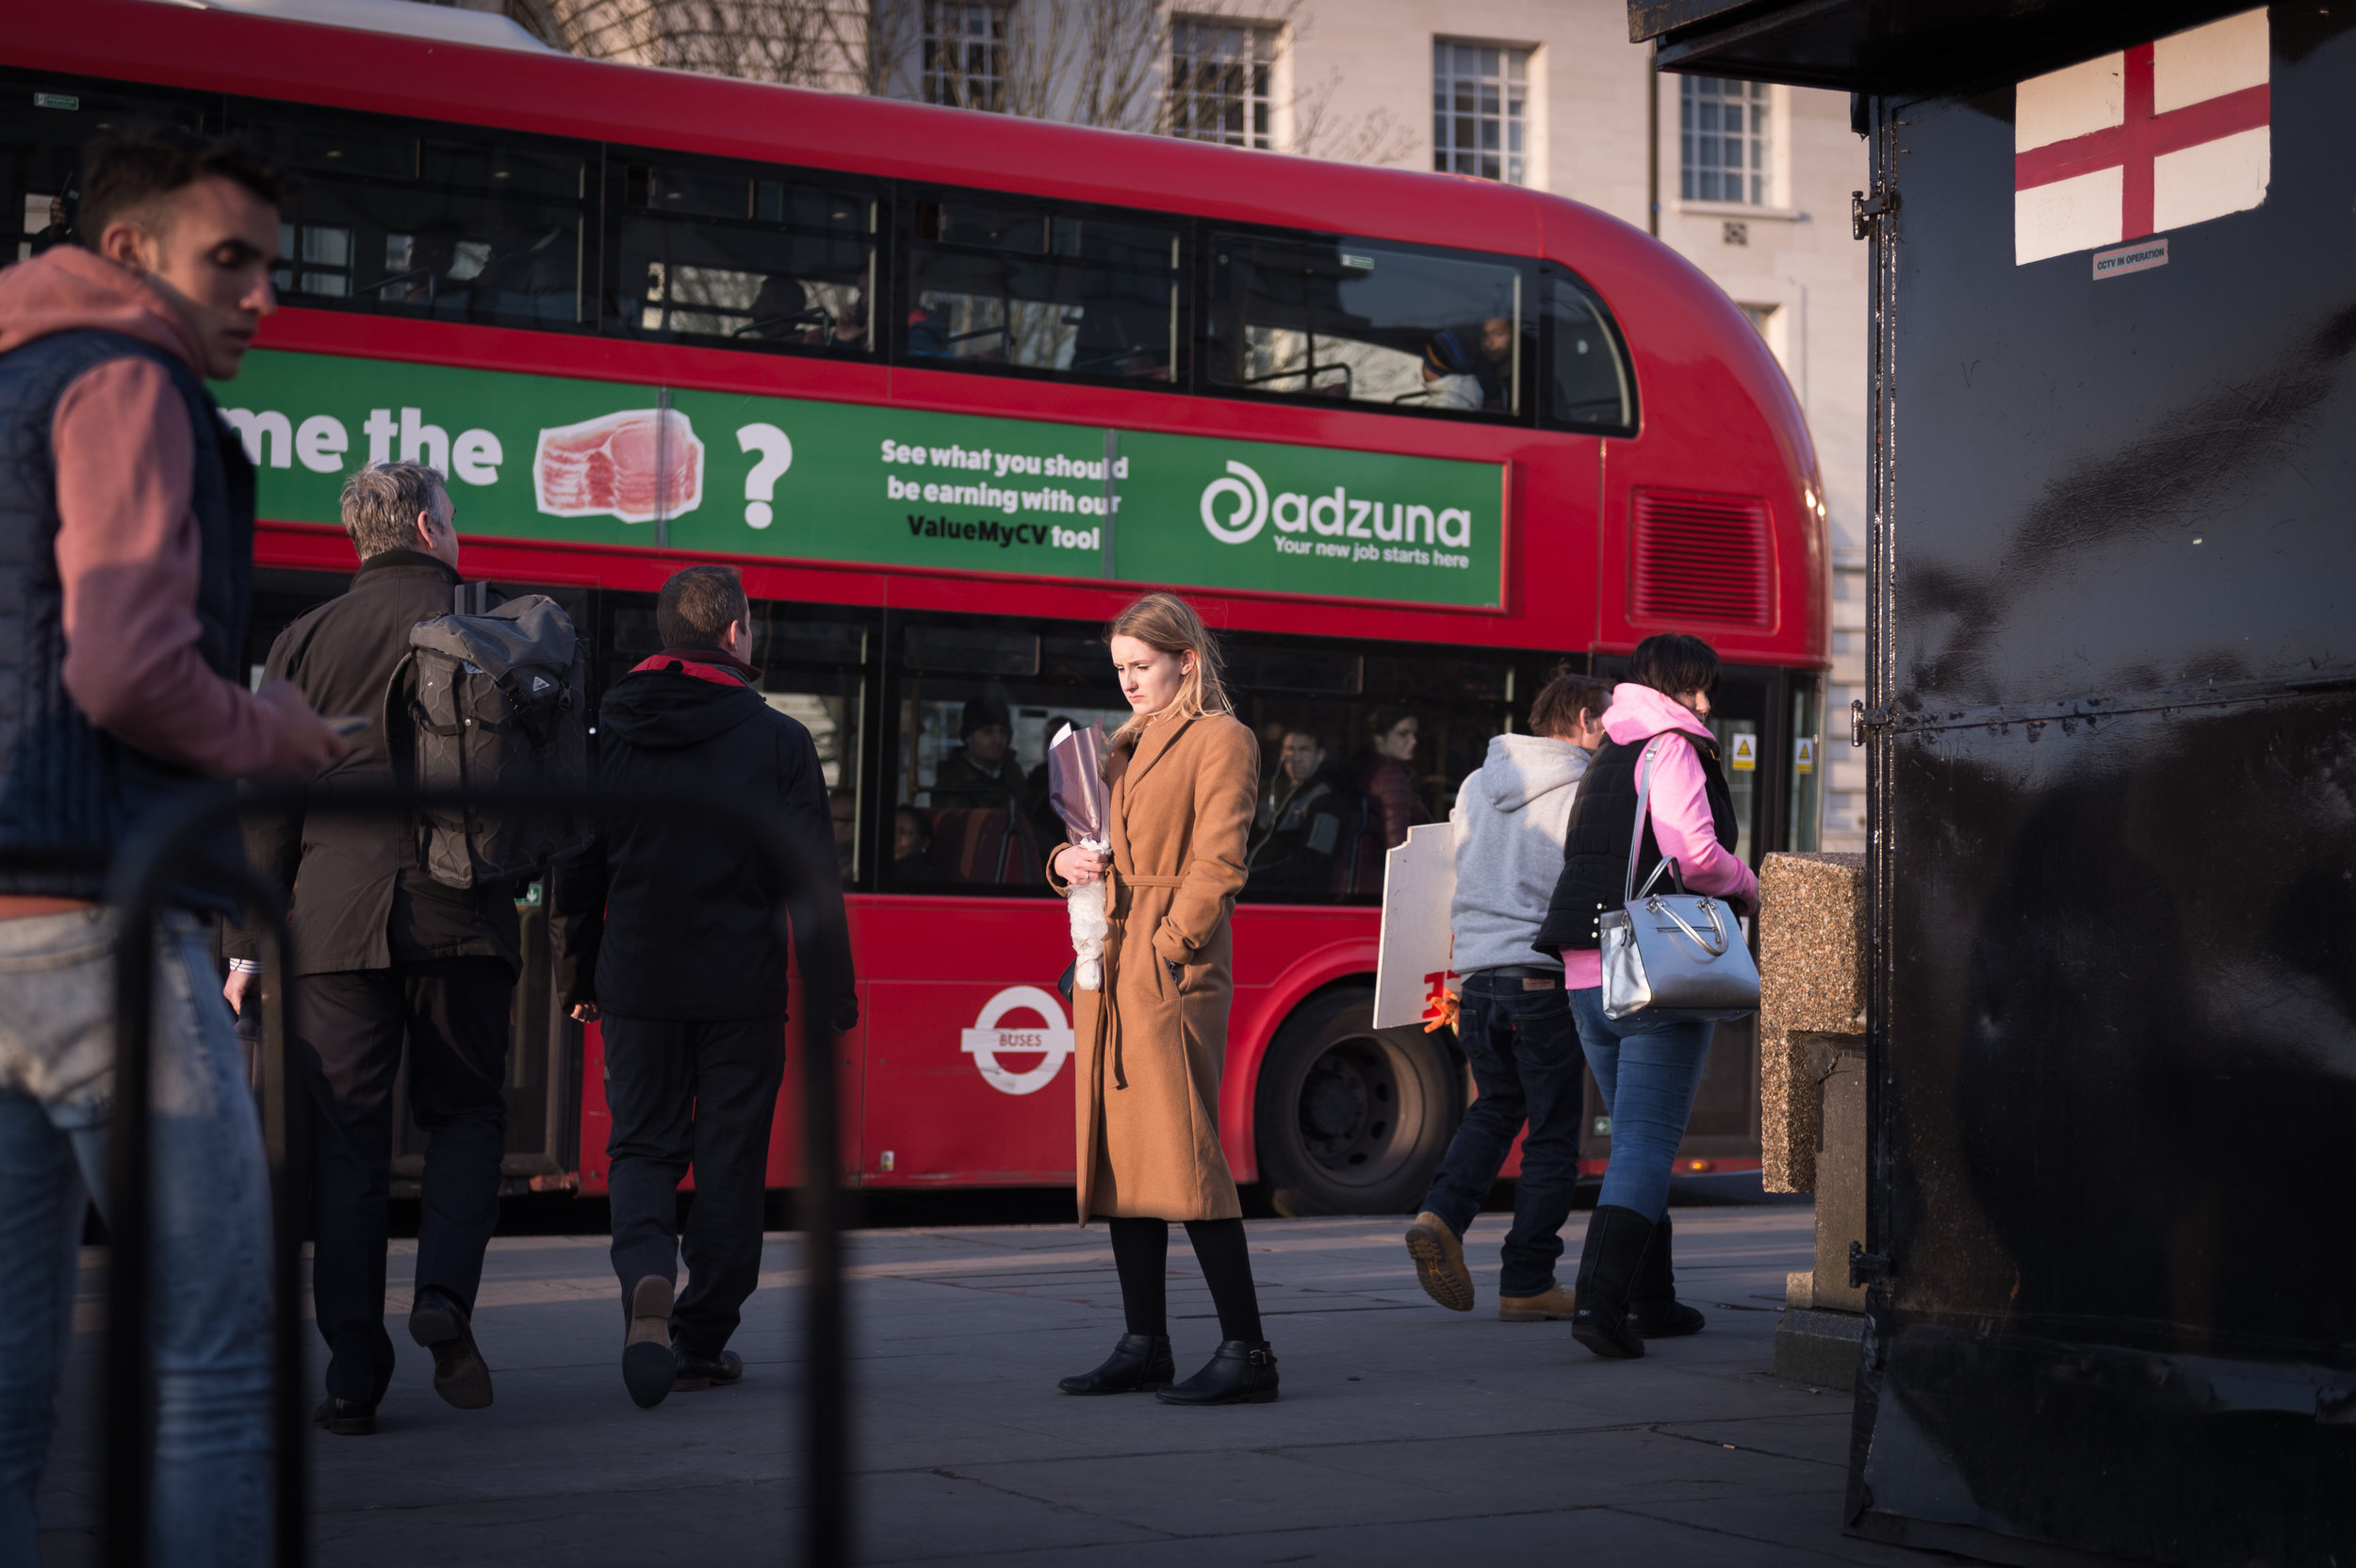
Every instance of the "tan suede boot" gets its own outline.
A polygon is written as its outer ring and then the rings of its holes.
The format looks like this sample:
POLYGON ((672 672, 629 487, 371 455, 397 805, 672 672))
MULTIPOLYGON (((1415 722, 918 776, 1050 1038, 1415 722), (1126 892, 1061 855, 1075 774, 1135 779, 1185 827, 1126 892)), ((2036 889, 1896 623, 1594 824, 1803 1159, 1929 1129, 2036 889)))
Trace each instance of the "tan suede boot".
POLYGON ((1474 1286, 1465 1268, 1460 1236, 1442 1219, 1429 1210, 1419 1214, 1404 1234, 1407 1249, 1415 1265, 1420 1285, 1435 1302, 1452 1311, 1470 1312, 1474 1304, 1474 1286))
POLYGON ((1527 1297, 1500 1297, 1498 1315, 1502 1321, 1528 1322, 1569 1319, 1575 1315, 1576 1299, 1573 1292, 1555 1282, 1542 1294, 1527 1297))

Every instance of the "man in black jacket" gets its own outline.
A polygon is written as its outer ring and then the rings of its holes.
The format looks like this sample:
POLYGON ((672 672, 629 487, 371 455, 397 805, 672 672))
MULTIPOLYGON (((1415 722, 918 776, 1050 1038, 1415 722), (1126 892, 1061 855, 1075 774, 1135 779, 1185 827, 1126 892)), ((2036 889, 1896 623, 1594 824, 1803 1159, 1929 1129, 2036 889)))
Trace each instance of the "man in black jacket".
MULTIPOLYGON (((640 1407, 653 1407, 670 1392, 737 1382, 742 1360, 726 1347, 759 1275, 765 1160, 784 1068, 788 956, 780 932, 786 884, 781 874, 735 837, 688 820, 619 818, 583 856, 560 867, 555 908, 559 991, 579 1020, 601 1019, 608 1103, 613 1259, 630 1322, 623 1355, 624 1382, 640 1407), (696 1189, 682 1245, 690 1282, 674 1302, 678 1261, 677 1188, 692 1165, 696 1189)), ((854 979, 825 781, 809 730, 764 701, 749 663, 748 603, 734 570, 700 564, 673 575, 659 596, 656 626, 665 650, 640 663, 606 692, 598 716, 601 780, 629 792, 723 792, 777 817, 818 883, 809 892, 821 916, 792 934, 802 974, 839 1000, 830 1021, 839 1033, 857 1022, 854 979)))
MULTIPOLYGON (((444 887, 419 869, 411 823, 379 816, 259 817, 247 827, 248 855, 256 872, 291 890, 290 929, 298 968, 292 1030, 312 1074, 315 1252, 313 1292, 319 1330, 333 1351, 318 1422, 338 1435, 371 1433, 396 1362, 384 1324, 393 1091, 407 1045, 409 1107, 428 1139, 410 1334, 435 1355, 434 1390, 456 1408, 477 1410, 492 1403, 491 1378, 469 1330, 486 1245, 496 1227, 507 1111, 503 1096, 511 996, 521 956, 512 886, 444 887)), ((349 592, 297 619, 273 643, 264 675, 291 681, 319 712, 373 716, 342 761, 318 776, 320 790, 390 782, 405 734, 386 693, 417 623, 452 611, 459 548, 450 500, 437 470, 414 464, 374 464, 352 475, 342 493, 342 518, 362 563, 349 592)), ((234 965, 225 994, 239 1010, 254 970, 251 936, 224 943, 234 965)))

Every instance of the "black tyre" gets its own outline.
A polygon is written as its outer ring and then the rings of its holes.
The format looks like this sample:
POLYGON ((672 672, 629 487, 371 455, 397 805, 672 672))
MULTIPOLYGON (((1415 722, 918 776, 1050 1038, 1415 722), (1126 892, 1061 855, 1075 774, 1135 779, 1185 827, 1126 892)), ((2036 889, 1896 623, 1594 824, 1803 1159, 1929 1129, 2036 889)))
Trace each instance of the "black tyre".
POLYGON ((1277 1213, 1286 1216, 1406 1213, 1415 1210, 1463 1112, 1462 1078, 1445 1037, 1414 1028, 1374 1030, 1371 988, 1352 986, 1324 992, 1301 1005, 1281 1027, 1261 1068, 1255 1099, 1259 1166, 1277 1213))

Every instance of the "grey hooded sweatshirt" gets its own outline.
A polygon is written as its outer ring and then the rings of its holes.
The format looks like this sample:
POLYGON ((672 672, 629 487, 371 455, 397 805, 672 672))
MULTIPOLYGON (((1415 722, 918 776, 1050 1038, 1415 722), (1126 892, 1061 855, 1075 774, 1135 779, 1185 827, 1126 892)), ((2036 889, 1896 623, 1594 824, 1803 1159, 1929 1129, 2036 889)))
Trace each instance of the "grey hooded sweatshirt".
POLYGON ((1530 946, 1543 923, 1563 864, 1567 823, 1589 754, 1566 742, 1522 733, 1493 737, 1482 767, 1464 782, 1451 811, 1457 883, 1451 907, 1452 969, 1459 973, 1509 965, 1560 969, 1559 959, 1530 946))

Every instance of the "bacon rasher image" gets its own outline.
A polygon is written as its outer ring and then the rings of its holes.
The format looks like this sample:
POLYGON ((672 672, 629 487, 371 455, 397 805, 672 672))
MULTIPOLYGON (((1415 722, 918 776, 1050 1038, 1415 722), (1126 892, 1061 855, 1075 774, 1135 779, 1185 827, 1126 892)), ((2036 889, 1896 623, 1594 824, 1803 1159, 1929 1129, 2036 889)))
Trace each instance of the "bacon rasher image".
POLYGON ((629 410, 540 433, 532 469, 539 512, 567 517, 609 514, 632 523, 682 514, 698 507, 701 498, 705 449, 685 414, 668 408, 629 410))

